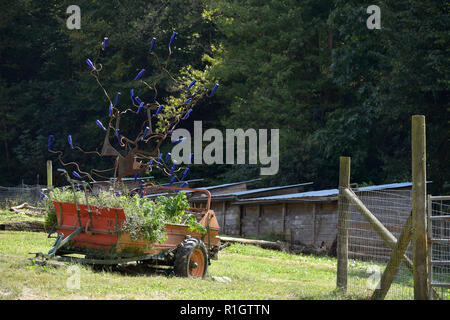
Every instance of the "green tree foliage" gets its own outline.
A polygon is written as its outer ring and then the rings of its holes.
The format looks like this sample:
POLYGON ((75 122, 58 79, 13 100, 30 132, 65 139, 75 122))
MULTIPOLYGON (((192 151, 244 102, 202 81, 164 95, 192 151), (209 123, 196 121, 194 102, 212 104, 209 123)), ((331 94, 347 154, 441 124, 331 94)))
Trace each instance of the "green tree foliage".
MULTIPOLYGON (((82 0, 77 3, 81 10, 81 29, 70 30, 66 27, 67 7, 73 3, 66 1, 57 2, 19 0, 11 4, 4 3, 1 7, 0 31, 2 35, 0 85, 0 113, 1 147, 6 159, 1 162, 0 185, 19 183, 20 176, 28 183, 35 183, 36 174, 45 177, 45 159, 51 158, 47 151, 47 137, 51 134, 55 135, 54 149, 68 151, 63 160, 77 161, 83 168, 111 168, 111 160, 69 151, 67 136, 71 134, 75 145, 79 145, 85 150, 100 150, 104 136, 95 123, 95 119, 106 119, 108 115, 108 103, 102 91, 89 73, 89 67, 84 60, 88 58, 94 60, 97 55, 97 50, 104 37, 109 37, 108 48, 100 53, 103 69, 100 80, 113 98, 118 91, 122 93, 121 101, 130 100, 131 81, 143 67, 151 73, 156 69, 155 61, 149 55, 150 40, 155 37, 157 41, 153 51, 164 61, 168 55, 168 42, 173 32, 177 31, 179 35, 172 45, 173 52, 167 69, 177 77, 181 68, 200 70, 204 69, 203 54, 208 50, 211 36, 210 26, 203 21, 201 4, 196 1, 117 1, 101 2, 90 0, 82 0)), ((123 132, 135 130, 135 121, 121 122, 123 132)), ((142 88, 135 88, 135 94, 145 100, 150 93, 142 88)), ((166 83, 161 83, 158 94, 163 99, 171 94, 166 91, 166 83)))
MULTIPOLYGON (((313 134, 325 125, 325 114, 343 106, 343 98, 338 87, 327 76, 331 60, 330 35, 327 19, 332 6, 331 1, 285 1, 269 0, 261 1, 247 0, 245 1, 216 1, 209 9, 209 15, 216 21, 217 27, 226 37, 217 50, 216 58, 220 61, 212 68, 224 87, 220 95, 230 105, 228 114, 223 117, 224 126, 233 128, 280 128, 280 170, 278 175, 268 179, 267 183, 294 183, 307 180, 322 184, 334 181, 322 169, 322 159, 316 148, 317 142, 313 134)), ((247 167, 231 168, 235 174, 246 177, 250 174, 257 174, 259 170, 251 170, 247 167)))
MULTIPOLYGON (((0 151, 4 160, 0 162, 0 185, 20 183, 19 176, 34 183, 36 174, 45 175, 46 141, 49 134, 55 134, 55 149, 69 149, 66 138, 69 134, 87 150, 99 148, 103 137, 94 120, 107 116, 108 105, 85 63, 86 58, 94 59, 97 53, 94 49, 106 35, 110 39, 107 50, 101 53, 104 71, 102 80, 112 97, 118 91, 128 100, 133 78, 142 67, 154 68, 148 52, 151 37, 157 38, 156 53, 163 58, 167 56, 167 44, 173 30, 179 33, 169 67, 177 76, 180 65, 188 67, 194 72, 207 68, 206 79, 220 79, 221 87, 214 101, 202 101, 189 120, 203 120, 204 128, 280 128, 280 171, 263 182, 268 185, 314 181, 316 187, 335 187, 338 179, 338 156, 352 156, 352 181, 363 183, 380 183, 411 180, 410 155, 410 123, 412 114, 425 114, 427 121, 428 178, 433 181, 434 192, 445 192, 449 179, 449 48, 449 4, 442 0, 408 1, 381 0, 377 2, 333 0, 195 0, 109 1, 79 0, 82 18, 81 30, 67 30, 66 25, 68 1, 62 2, 18 0, 0 5, 0 151), (368 30, 366 7, 375 3, 381 8, 381 30, 368 30)), ((210 184, 258 177, 258 166, 195 166, 192 178, 205 178, 210 184)), ((70 152, 66 158, 97 168, 108 165, 97 158, 70 152)), ((133 128, 133 122, 126 122, 120 129, 133 128)), ((161 96, 170 96, 162 82, 161 96)), ((134 88, 144 101, 146 94, 134 88)))
MULTIPOLYGON (((449 66, 448 54, 449 6, 443 1, 414 1, 410 2, 384 1, 380 2, 382 30, 369 30, 366 25, 368 3, 359 1, 214 1, 209 10, 209 16, 217 21, 218 30, 226 35, 216 56, 219 62, 214 69, 223 86, 221 96, 230 106, 228 115, 222 119, 227 127, 280 128, 280 173, 270 179, 270 183, 292 183, 308 180, 314 181, 317 187, 336 186, 338 167, 338 156, 345 155, 352 156, 352 181, 363 183, 379 183, 411 180, 410 157, 410 123, 412 114, 425 114, 427 118, 429 179, 434 181, 433 189, 442 191, 449 180, 448 80, 449 66)), ((243 168, 233 172, 245 177, 256 171, 243 168)))
POLYGON ((411 179, 410 159, 411 149, 410 144, 411 116, 415 114, 425 114, 427 123, 428 176, 433 182, 432 189, 442 191, 450 176, 449 162, 449 107, 448 103, 449 83, 449 32, 450 28, 449 5, 444 1, 383 1, 378 3, 381 9, 381 30, 368 30, 366 26, 367 5, 358 1, 337 1, 337 6, 330 16, 330 24, 335 31, 336 46, 331 67, 331 76, 334 82, 341 87, 348 98, 345 107, 328 114, 327 126, 318 135, 332 137, 324 150, 327 157, 343 153, 352 155, 354 161, 352 165, 359 179, 371 179, 375 182, 390 182, 411 179))

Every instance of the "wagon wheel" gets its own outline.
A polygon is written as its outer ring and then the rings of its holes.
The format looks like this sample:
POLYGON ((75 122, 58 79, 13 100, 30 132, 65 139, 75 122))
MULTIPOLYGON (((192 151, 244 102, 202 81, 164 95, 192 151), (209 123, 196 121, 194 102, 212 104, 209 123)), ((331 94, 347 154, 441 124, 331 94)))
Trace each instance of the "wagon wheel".
POLYGON ((204 243, 200 240, 196 238, 189 238, 184 240, 176 251, 175 255, 174 270, 176 275, 186 277, 198 277, 203 278, 205 275, 207 270, 208 260, 207 252, 204 243))

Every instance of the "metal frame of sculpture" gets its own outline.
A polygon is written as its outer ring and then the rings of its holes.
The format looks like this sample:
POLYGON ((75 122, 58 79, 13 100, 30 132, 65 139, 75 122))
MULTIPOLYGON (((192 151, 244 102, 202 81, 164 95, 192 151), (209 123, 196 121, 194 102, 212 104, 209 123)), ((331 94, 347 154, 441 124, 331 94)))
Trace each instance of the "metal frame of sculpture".
MULTIPOLYGON (((48 151, 57 155, 60 163, 65 167, 72 165, 76 167, 77 171, 72 171, 73 175, 80 180, 86 177, 95 182, 94 176, 110 179, 103 174, 110 172, 114 173, 114 181, 121 181, 123 177, 133 175, 135 179, 145 171, 151 172, 154 168, 161 170, 168 176, 172 176, 169 186, 176 181, 181 182, 186 178, 190 168, 178 167, 175 161, 170 168, 168 162, 170 154, 166 155, 166 159, 162 159, 160 147, 182 120, 186 120, 190 115, 195 104, 207 95, 208 91, 203 83, 194 79, 186 86, 186 79, 177 79, 172 76, 167 67, 173 52, 171 46, 178 33, 173 32, 168 45, 169 54, 165 62, 161 63, 158 57, 153 51, 156 41, 155 37, 151 41, 149 51, 156 61, 159 68, 160 73, 151 84, 143 80, 146 70, 142 69, 132 81, 137 81, 153 93, 153 101, 146 103, 134 94, 134 88, 130 91, 132 106, 120 112, 118 105, 121 96, 121 92, 117 93, 114 103, 99 79, 103 67, 99 61, 102 51, 106 50, 109 39, 105 37, 97 49, 97 57, 93 62, 89 59, 85 60, 91 69, 90 73, 94 78, 109 102, 109 123, 105 128, 99 119, 96 124, 106 132, 101 152, 95 151, 85 151, 79 146, 73 144, 72 137, 68 135, 68 141, 71 148, 86 154, 95 154, 101 157, 115 157, 114 166, 105 170, 92 169, 88 172, 83 171, 76 162, 66 162, 62 161, 63 151, 50 150, 54 139, 53 135, 49 136, 48 151), (141 125, 139 132, 134 140, 120 133, 120 118, 128 113, 138 114, 146 111, 146 119, 141 125), (167 98, 174 98, 172 102, 166 101, 165 106, 158 101, 158 83, 166 76, 172 84, 170 88, 174 92, 178 94, 177 98, 171 95, 167 98), (111 138, 112 130, 121 147, 120 151, 111 145, 111 138), (155 145, 151 151, 144 150, 141 145, 149 145, 151 142, 155 145), (183 176, 180 180, 175 173, 185 168, 183 176), (202 93, 194 92, 190 89, 195 86, 202 89, 202 93), (184 101, 181 105, 177 101, 184 101)), ((215 84, 208 96, 213 96, 220 85, 215 84)))

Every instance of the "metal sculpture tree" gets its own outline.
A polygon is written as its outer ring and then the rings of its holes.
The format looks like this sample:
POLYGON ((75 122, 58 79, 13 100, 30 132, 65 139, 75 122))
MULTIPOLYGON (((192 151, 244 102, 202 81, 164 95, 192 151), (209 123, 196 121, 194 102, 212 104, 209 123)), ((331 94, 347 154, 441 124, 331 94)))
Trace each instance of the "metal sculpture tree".
MULTIPOLYGON (((82 170, 76 162, 65 163, 62 159, 63 151, 50 150, 55 136, 49 135, 48 151, 57 154, 59 162, 65 167, 70 166, 75 166, 77 170, 72 171, 73 175, 80 180, 86 177, 95 182, 93 175, 104 178, 111 178, 104 175, 108 172, 113 172, 114 181, 121 181, 123 177, 133 175, 135 179, 145 171, 151 172, 155 167, 168 176, 172 176, 169 186, 176 181, 183 181, 189 172, 189 168, 178 167, 175 162, 169 167, 170 152, 163 160, 163 155, 160 151, 160 147, 182 120, 186 120, 190 115, 196 103, 207 95, 208 91, 202 81, 180 77, 178 79, 171 75, 167 68, 172 52, 171 46, 178 33, 173 32, 168 45, 169 54, 165 62, 161 63, 158 57, 153 51, 156 41, 155 37, 151 41, 149 51, 155 59, 160 72, 150 84, 144 80, 146 73, 146 69, 142 69, 133 79, 153 93, 153 98, 151 102, 145 102, 135 95, 133 89, 130 90, 132 106, 122 111, 119 108, 121 93, 117 93, 114 102, 102 84, 99 77, 103 67, 99 61, 102 51, 106 50, 108 43, 108 38, 104 38, 103 42, 97 47, 97 57, 93 62, 89 59, 85 60, 91 69, 91 74, 103 92, 109 104, 109 121, 106 128, 100 120, 96 121, 97 125, 106 132, 101 151, 84 151, 80 146, 74 145, 71 135, 68 136, 68 141, 71 148, 86 154, 95 154, 101 157, 113 157, 115 160, 112 168, 102 170, 92 169, 88 172, 82 170), (127 137, 120 132, 120 123, 121 117, 129 113, 138 115, 141 111, 146 113, 146 120, 142 122, 134 139, 127 137), (172 95, 166 98, 163 105, 158 100, 158 84, 165 76, 169 82, 172 95), (111 141, 115 135, 121 149, 112 146, 111 141), (176 172, 185 169, 181 180, 177 177, 176 172), (193 90, 194 85, 197 90, 193 90)), ((208 96, 212 97, 220 85, 215 84, 208 96)), ((180 142, 182 139, 173 142, 180 142)))

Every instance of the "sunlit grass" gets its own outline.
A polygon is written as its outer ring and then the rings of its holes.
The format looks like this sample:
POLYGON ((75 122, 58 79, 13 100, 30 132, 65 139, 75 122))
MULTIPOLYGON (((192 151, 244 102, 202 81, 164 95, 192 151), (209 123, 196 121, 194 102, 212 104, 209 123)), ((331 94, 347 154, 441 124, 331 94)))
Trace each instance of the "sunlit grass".
POLYGON ((42 216, 29 216, 22 212, 13 212, 9 210, 5 209, 5 210, 0 209, 0 224, 3 224, 11 222, 33 221, 44 221, 44 217, 42 216))
POLYGON ((293 255, 283 252, 259 248, 254 246, 234 244, 219 253, 219 260, 213 261, 204 280, 175 277, 169 272, 163 274, 148 270, 144 272, 135 266, 130 267, 131 272, 105 271, 95 271, 89 267, 79 265, 80 275, 80 288, 71 289, 67 285, 73 275, 68 268, 69 264, 58 267, 33 265, 29 258, 28 252, 47 252, 53 244, 54 239, 48 239, 46 233, 0 231, 0 299, 194 299, 277 299, 281 300, 292 299, 362 299, 364 295, 351 295, 343 296, 336 291, 336 259, 331 257, 306 255, 293 255), (226 276, 233 280, 229 283, 216 282, 211 276, 226 276))

